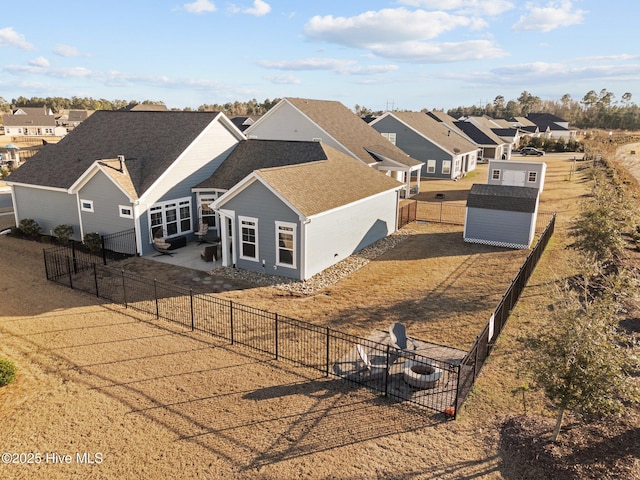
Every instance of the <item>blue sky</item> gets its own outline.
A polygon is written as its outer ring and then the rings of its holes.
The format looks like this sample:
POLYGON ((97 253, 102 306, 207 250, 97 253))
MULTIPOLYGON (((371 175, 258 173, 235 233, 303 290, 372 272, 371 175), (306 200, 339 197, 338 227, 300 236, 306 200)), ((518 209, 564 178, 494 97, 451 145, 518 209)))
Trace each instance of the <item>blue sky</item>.
POLYGON ((171 108, 289 96, 340 101, 351 109, 357 104, 375 110, 396 109, 437 109, 491 102, 500 94, 507 100, 516 99, 524 90, 543 99, 558 100, 567 93, 578 101, 590 90, 608 89, 618 100, 629 91, 634 102, 640 102, 640 2, 633 0, 553 0, 531 1, 507 0, 398 0, 394 1, 216 0, 33 0, 29 2, 4 2, 0 14, 0 96, 9 101, 17 97, 50 96, 163 101, 171 108))

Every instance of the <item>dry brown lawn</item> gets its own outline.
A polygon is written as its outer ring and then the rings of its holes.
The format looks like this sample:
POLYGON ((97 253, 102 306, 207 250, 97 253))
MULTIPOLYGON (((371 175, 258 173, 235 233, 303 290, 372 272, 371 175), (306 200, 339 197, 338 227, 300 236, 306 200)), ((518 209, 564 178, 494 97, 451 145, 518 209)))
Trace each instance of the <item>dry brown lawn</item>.
MULTIPOLYGON (((558 233, 552 241, 457 422, 410 406, 395 404, 358 387, 282 362, 275 362, 239 347, 222 344, 208 337, 183 332, 145 316, 45 281, 41 245, 0 235, 1 266, 0 297, 0 356, 14 361, 20 370, 16 382, 0 390, 0 416, 3 452, 42 454, 40 464, 0 464, 0 479, 126 478, 391 479, 525 478, 500 441, 500 426, 506 415, 528 413, 548 415, 538 395, 530 394, 525 400, 512 393, 522 383, 515 360, 521 334, 535 328, 548 303, 546 283, 573 272, 566 237, 567 228, 589 186, 582 170, 572 172, 572 156, 547 156, 547 178, 541 209, 558 211, 558 233), (75 454, 99 454, 100 463, 80 463, 75 454), (55 454, 71 456, 71 464, 52 463, 55 454)), ((308 296, 293 295, 270 287, 236 290, 223 295, 243 303, 352 333, 364 334, 400 319, 417 338, 466 349, 472 344, 527 252, 464 244, 460 226, 410 224, 410 239, 335 285, 308 296)), ((428 191, 450 191, 462 196, 471 183, 485 181, 485 167, 459 182, 426 182, 428 191)), ((0 231, 12 218, 0 216, 0 231)))

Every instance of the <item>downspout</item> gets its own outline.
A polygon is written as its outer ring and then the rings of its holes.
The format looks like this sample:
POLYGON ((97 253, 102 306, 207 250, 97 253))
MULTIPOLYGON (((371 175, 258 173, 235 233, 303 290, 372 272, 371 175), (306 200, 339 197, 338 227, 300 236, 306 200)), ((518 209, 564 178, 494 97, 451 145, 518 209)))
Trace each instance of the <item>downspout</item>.
POLYGON ((77 210, 80 229, 80 241, 84 241, 84 235, 83 222, 82 215, 81 204, 79 196, 79 192, 76 193, 77 206, 77 210))
POLYGON ((142 240, 142 230, 140 220, 140 205, 136 202, 132 203, 134 218, 134 223, 136 246, 137 255, 141 256, 143 255, 142 240))

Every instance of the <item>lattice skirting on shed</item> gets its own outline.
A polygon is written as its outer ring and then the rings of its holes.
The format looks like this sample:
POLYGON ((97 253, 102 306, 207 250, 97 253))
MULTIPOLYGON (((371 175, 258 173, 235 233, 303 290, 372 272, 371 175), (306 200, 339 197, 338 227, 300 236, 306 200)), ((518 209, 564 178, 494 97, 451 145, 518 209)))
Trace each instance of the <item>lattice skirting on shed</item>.
POLYGON ((476 243, 488 245, 516 249, 528 249, 530 244, 521 244, 508 242, 494 241, 482 239, 477 239, 465 237, 463 241, 470 243, 476 243))

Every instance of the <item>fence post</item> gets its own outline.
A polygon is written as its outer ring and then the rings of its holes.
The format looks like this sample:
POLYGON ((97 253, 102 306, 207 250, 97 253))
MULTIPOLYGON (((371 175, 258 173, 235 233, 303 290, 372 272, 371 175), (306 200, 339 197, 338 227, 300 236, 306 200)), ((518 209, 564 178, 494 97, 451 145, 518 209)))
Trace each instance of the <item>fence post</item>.
POLYGON ((72 240, 71 242, 72 252, 73 264, 73 268, 74 274, 77 274, 77 259, 76 254, 75 241, 72 240))
POLYGON ((127 307, 128 309, 128 304, 126 294, 126 285, 125 280, 124 269, 122 269, 121 272, 122 283, 123 291, 123 302, 126 310, 127 307))
POLYGON ((233 315, 234 310, 233 305, 233 301, 229 301, 230 319, 230 339, 232 346, 234 343, 234 313, 233 315))
POLYGON ((329 365, 330 361, 330 328, 326 326, 326 360, 325 377, 329 377, 329 369, 330 369, 329 365))
POLYGON ((193 290, 194 289, 190 288, 190 300, 191 320, 191 330, 193 331, 195 330, 194 317, 194 303, 193 290))
POLYGON ((457 374, 456 395, 454 405, 454 419, 457 419, 459 407, 460 389, 460 381, 462 373, 462 364, 461 362, 458 366, 457 370, 457 374))
POLYGON ((443 213, 443 200, 442 202, 441 200, 440 205, 439 222, 442 223, 443 213))
POLYGON ((278 313, 275 313, 275 359, 278 360, 279 358, 279 320, 278 313))
POLYGON ((45 266, 45 271, 47 280, 50 280, 48 261, 47 253, 46 249, 43 249, 44 262, 45 266))
POLYGON ((73 283, 72 274, 71 263, 68 255, 67 258, 67 266, 69 274, 69 284, 71 289, 73 289, 73 283))
POLYGON ((105 236, 103 235, 101 235, 101 250, 103 262, 103 265, 107 265, 106 251, 105 246, 105 236))
POLYGON ((385 381, 385 385, 384 396, 387 396, 388 392, 389 377, 390 363, 390 346, 391 345, 387 344, 386 351, 386 360, 385 381))
POLYGON ((96 263, 92 263, 93 267, 94 281, 96 293, 96 297, 100 298, 99 293, 98 287, 97 270, 96 263))
POLYGON ((154 298, 156 310, 156 319, 158 319, 160 318, 159 313, 159 304, 157 292, 157 283, 156 279, 153 280, 154 290, 154 298))

